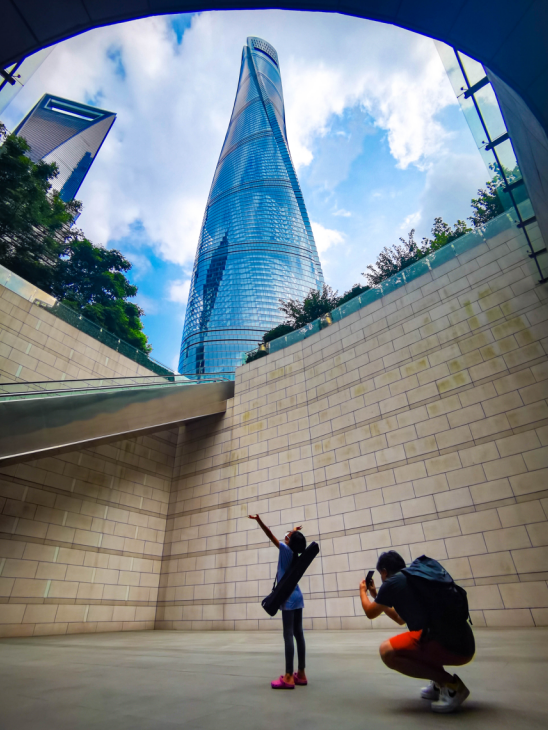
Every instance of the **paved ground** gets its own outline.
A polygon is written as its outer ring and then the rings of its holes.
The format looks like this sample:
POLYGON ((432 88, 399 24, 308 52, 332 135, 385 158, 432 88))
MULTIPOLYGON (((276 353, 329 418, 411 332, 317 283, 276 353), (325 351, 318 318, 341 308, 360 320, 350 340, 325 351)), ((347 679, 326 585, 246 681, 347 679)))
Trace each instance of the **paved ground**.
POLYGON ((307 632, 309 686, 286 692, 272 691, 268 683, 282 672, 282 638, 276 633, 214 632, 210 633, 146 632, 11 639, 0 640, 0 730, 98 730, 158 730, 177 728, 184 730, 309 730, 438 729, 443 726, 504 730, 545 729, 548 725, 548 629, 477 630, 478 658, 459 672, 473 693, 457 715, 433 716, 428 703, 418 698, 421 681, 408 679, 384 669, 376 648, 387 632, 307 632))

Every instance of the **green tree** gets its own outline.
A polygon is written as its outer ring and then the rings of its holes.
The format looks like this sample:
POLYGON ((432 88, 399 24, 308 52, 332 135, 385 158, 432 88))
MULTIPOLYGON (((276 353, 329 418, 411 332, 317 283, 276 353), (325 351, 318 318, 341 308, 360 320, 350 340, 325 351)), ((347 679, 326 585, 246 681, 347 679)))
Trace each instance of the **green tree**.
POLYGON ((268 352, 266 350, 262 350, 258 349, 247 354, 246 361, 245 359, 245 364, 249 363, 267 356, 268 352))
POLYGON ((0 263, 37 286, 49 292, 54 274, 53 266, 63 247, 63 231, 67 230, 80 208, 79 202, 67 205, 56 195, 51 195, 51 182, 58 174, 57 165, 41 162, 34 164, 27 155, 30 148, 25 139, 8 134, 4 125, 0 123, 0 177, 0 263))
POLYGON ((322 290, 311 289, 302 302, 296 299, 279 300, 279 308, 286 316, 285 324, 291 326, 294 330, 299 329, 317 319, 328 312, 332 311, 338 304, 339 300, 338 293, 329 286, 324 284, 322 290))
POLYGON ((77 231, 68 244, 62 256, 58 260, 52 290, 53 295, 66 305, 80 312, 87 318, 103 327, 115 335, 147 353, 152 349, 148 343, 140 317, 144 315, 143 309, 127 300, 136 296, 138 289, 129 282, 125 275, 133 266, 118 250, 102 248, 94 245, 77 231))
POLYGON ((29 147, 26 140, 8 133, 4 125, 0 123, 0 246, 0 263, 23 278, 56 297, 63 303, 122 339, 147 353, 151 351, 140 319, 144 314, 142 309, 129 300, 137 294, 137 287, 131 285, 125 275, 131 268, 131 263, 118 251, 95 246, 78 230, 71 227, 82 206, 77 200, 66 204, 57 194, 52 193, 52 182, 58 174, 56 164, 35 163, 28 157, 29 147))
POLYGON ((285 323, 282 323, 264 334, 262 340, 265 344, 273 340, 283 336, 292 332, 295 328, 285 323))
POLYGON ((350 300, 358 296, 364 292, 369 290, 371 288, 368 286, 363 286, 359 284, 354 284, 352 288, 343 294, 343 295, 339 300, 336 306, 340 306, 350 300))
POLYGON ((495 182, 491 181, 486 183, 486 189, 478 189, 478 198, 472 199, 471 206, 475 212, 467 219, 471 221, 474 228, 480 227, 486 223, 504 212, 504 208, 500 199, 496 192, 497 186, 495 182))
POLYGON ((459 219, 453 228, 444 222, 441 217, 434 218, 434 224, 431 230, 433 238, 423 238, 421 250, 424 256, 438 250, 444 246, 471 231, 472 229, 467 226, 465 222, 459 219))
POLYGON ((415 230, 413 228, 408 235, 408 239, 400 238, 401 245, 396 245, 390 248, 386 247, 380 253, 375 264, 367 265, 367 271, 363 273, 367 280, 369 286, 376 286, 386 279, 390 277, 414 263, 423 257, 423 253, 417 244, 414 239, 415 230))
MULTIPOLYGON (((371 287, 356 284, 340 298, 329 286, 324 285, 321 293, 312 288, 303 301, 293 299, 285 300, 280 300, 280 310, 286 314, 286 321, 267 332, 263 336, 262 342, 266 344, 302 327, 366 291, 371 287)), ((265 356, 267 354, 266 350, 258 350, 249 354, 245 362, 248 363, 265 356)))

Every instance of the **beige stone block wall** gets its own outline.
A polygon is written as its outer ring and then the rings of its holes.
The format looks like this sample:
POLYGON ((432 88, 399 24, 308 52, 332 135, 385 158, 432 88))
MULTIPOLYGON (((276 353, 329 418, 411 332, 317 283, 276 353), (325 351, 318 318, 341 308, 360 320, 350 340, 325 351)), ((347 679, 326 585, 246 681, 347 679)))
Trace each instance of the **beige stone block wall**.
POLYGON ((548 291, 539 282, 522 233, 515 229, 497 236, 306 340, 237 370, 235 399, 225 415, 188 424, 180 429, 170 501, 156 627, 170 629, 266 629, 279 627, 279 619, 268 619, 259 602, 270 591, 278 554, 247 514, 259 512, 280 538, 294 524, 303 523, 306 536, 319 540, 322 552, 302 581, 307 627, 346 629, 371 626, 359 604, 357 586, 383 550, 393 547, 408 561, 424 553, 442 561, 455 578, 468 589, 475 626, 544 625, 548 620, 548 291))
POLYGON ((141 375, 150 376, 154 373, 108 347, 37 306, 21 296, 0 285, 0 382, 63 380, 141 375))
POLYGON ((177 429, 79 450, 0 468, 0 637, 148 629, 154 626, 168 503, 177 436, 177 429))

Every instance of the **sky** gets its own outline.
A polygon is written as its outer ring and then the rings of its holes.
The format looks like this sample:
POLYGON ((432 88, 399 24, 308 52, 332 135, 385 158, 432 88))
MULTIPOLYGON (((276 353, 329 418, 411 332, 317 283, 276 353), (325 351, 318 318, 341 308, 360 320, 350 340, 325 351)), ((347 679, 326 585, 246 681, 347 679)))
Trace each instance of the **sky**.
POLYGON ((280 60, 289 144, 314 232, 326 282, 341 293, 366 279, 361 275, 383 249, 414 228, 416 241, 429 234, 436 215, 451 223, 471 215, 470 200, 489 178, 431 39, 395 27, 342 15, 270 10, 218 12, 156 17, 94 30, 59 44, 3 114, 3 122, 11 130, 45 92, 115 111, 118 117, 77 196, 85 207, 77 224, 94 243, 118 249, 134 264, 129 276, 139 289, 136 301, 145 311, 144 324, 155 358, 176 369, 191 274, 207 197, 231 115, 238 80, 242 48, 248 35, 260 36, 276 48, 280 60))

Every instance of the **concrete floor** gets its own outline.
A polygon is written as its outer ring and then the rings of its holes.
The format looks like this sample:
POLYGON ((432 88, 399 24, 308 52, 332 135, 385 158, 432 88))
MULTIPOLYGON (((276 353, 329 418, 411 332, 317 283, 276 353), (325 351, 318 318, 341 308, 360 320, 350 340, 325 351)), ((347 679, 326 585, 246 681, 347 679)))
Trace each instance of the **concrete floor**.
POLYGON ((283 671, 282 637, 276 633, 214 632, 210 633, 146 632, 11 639, 0 640, 0 730, 96 730, 157 730, 176 728, 184 730, 283 730, 292 726, 297 730, 414 729, 464 726, 468 728, 525 730, 548 727, 548 629, 476 630, 477 660, 458 671, 473 693, 457 715, 435 716, 417 694, 424 683, 388 671, 378 658, 377 647, 388 631, 348 632, 307 632, 309 686, 278 693, 270 689, 270 681, 283 671))

